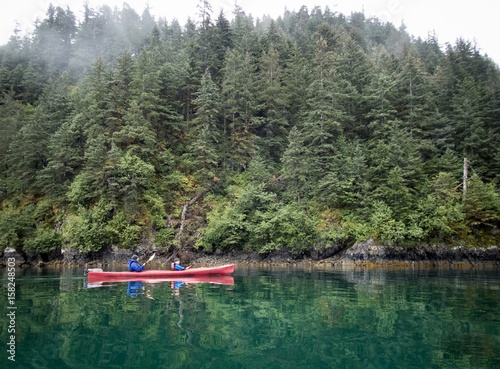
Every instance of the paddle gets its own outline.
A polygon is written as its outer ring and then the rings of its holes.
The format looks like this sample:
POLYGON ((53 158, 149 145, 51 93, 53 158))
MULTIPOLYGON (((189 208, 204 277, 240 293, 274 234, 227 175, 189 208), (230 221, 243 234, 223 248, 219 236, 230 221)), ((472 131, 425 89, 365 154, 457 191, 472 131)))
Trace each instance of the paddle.
POLYGON ((149 262, 153 260, 155 258, 155 254, 157 253, 153 253, 153 255, 143 264, 145 265, 149 262))

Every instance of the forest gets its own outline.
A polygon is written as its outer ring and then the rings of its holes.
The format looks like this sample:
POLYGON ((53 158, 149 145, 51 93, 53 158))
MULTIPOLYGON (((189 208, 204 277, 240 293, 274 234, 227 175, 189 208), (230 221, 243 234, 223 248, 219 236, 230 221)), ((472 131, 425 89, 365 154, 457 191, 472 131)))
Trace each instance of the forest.
POLYGON ((264 254, 280 250, 299 255, 372 239, 381 244, 411 247, 421 243, 455 246, 500 245, 500 67, 480 51, 474 42, 458 38, 454 44, 441 45, 435 33, 422 40, 409 34, 403 24, 398 27, 359 12, 347 15, 318 7, 287 11, 275 19, 265 16, 255 19, 236 4, 232 15, 214 14, 209 0, 200 0, 197 13, 182 26, 176 19, 154 18, 146 7, 141 15, 124 3, 121 9, 106 7, 77 9, 83 18, 77 21, 74 10, 49 5, 45 18, 38 21, 32 33, 21 37, 16 28, 7 44, 0 47, 0 249, 12 248, 23 255, 36 254, 49 258, 70 247, 88 255, 113 248, 135 250, 138 246, 166 251, 182 249, 210 253, 238 250, 264 254))

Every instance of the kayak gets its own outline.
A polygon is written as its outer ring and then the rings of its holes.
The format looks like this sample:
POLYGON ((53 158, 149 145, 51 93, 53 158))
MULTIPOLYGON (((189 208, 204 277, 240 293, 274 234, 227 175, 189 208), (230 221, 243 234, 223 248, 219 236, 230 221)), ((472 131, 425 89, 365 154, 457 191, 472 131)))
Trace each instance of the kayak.
POLYGON ((223 285, 234 285, 234 280, 233 276, 225 275, 209 275, 189 276, 167 277, 143 277, 141 273, 135 273, 135 276, 131 277, 126 277, 120 276, 111 278, 107 277, 101 278, 103 277, 94 276, 88 281, 87 286, 88 288, 95 287, 103 287, 108 286, 111 284, 122 282, 142 282, 148 284, 153 284, 167 282, 180 282, 186 284, 190 284, 205 283, 223 285))
POLYGON ((92 283, 95 281, 113 280, 127 278, 133 278, 130 280, 138 280, 146 278, 152 279, 153 278, 164 278, 169 277, 176 279, 191 276, 224 275, 234 273, 234 264, 229 264, 227 265, 213 267, 191 268, 180 271, 174 270, 144 270, 140 272, 131 272, 125 271, 119 272, 105 271, 93 269, 89 269, 87 272, 88 282, 92 283))

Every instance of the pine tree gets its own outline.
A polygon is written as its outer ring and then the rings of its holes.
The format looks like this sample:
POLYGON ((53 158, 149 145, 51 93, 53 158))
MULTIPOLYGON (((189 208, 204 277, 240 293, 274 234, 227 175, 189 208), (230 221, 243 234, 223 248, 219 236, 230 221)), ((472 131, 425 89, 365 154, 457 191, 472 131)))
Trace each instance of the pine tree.
POLYGON ((386 132, 383 137, 379 136, 380 138, 373 141, 373 147, 370 148, 369 169, 369 175, 368 180, 371 185, 371 198, 385 202, 392 210, 396 216, 402 217, 409 214, 409 210, 414 210, 419 193, 425 183, 423 176, 422 162, 418 143, 414 141, 410 132, 398 121, 390 121, 386 126, 386 132))
POLYGON ((196 107, 195 116, 192 122, 193 127, 192 131, 193 139, 189 149, 189 153, 196 175, 199 179, 200 183, 205 184, 209 183, 216 176, 221 158, 221 151, 223 147, 221 127, 220 123, 221 115, 221 104, 220 91, 212 79, 208 67, 201 81, 201 88, 194 102, 196 107))
POLYGON ((261 139, 261 144, 259 145, 264 152, 266 157, 269 157, 276 162, 278 162, 285 147, 286 131, 288 124, 286 117, 286 97, 285 90, 282 84, 283 74, 280 64, 280 56, 275 48, 271 45, 268 51, 263 53, 260 59, 259 66, 260 64, 258 87, 259 92, 258 97, 260 102, 259 111, 259 118, 255 129, 257 134, 261 139))
POLYGON ((307 148, 307 155, 310 161, 310 179, 316 181, 320 179, 324 173, 329 171, 331 167, 331 160, 335 150, 335 142, 342 133, 343 126, 350 119, 346 115, 341 105, 343 92, 343 81, 337 77, 335 67, 336 56, 328 47, 328 43, 323 37, 319 36, 316 41, 317 45, 316 53, 313 59, 311 68, 312 78, 311 84, 306 89, 306 103, 298 126, 307 148))
POLYGON ((214 58, 211 73, 213 80, 219 85, 221 85, 222 75, 222 70, 225 64, 225 57, 227 53, 227 50, 233 47, 233 33, 231 28, 230 23, 226 18, 222 10, 221 10, 215 24, 215 28, 213 32, 213 38, 214 58))
POLYGON ((493 184, 484 183, 477 175, 473 175, 469 180, 469 186, 464 201, 464 208, 467 218, 467 220, 471 227, 481 232, 485 232, 490 235, 493 233, 497 232, 500 225, 500 196, 498 191, 493 184))
POLYGON ((288 121, 292 126, 296 125, 305 106, 304 89, 311 84, 311 75, 309 67, 306 62, 306 59, 296 43, 291 48, 291 55, 286 62, 287 66, 284 71, 283 82, 287 97, 287 111, 286 116, 288 121))
POLYGON ((368 137, 377 136, 379 133, 384 132, 389 121, 395 120, 397 111, 394 105, 397 81, 393 72, 390 71, 387 65, 387 56, 382 54, 379 62, 374 65, 374 76, 366 90, 365 96, 369 111, 366 114, 366 118, 369 123, 370 129, 368 137))
POLYGON ((436 106, 433 102, 433 96, 429 91, 431 92, 430 79, 425 71, 423 63, 414 54, 412 50, 406 48, 403 56, 403 60, 398 63, 397 82, 396 86, 398 99, 394 102, 398 111, 397 116, 408 128, 416 139, 423 140, 425 127, 432 118, 436 110, 436 106))
POLYGON ((199 32, 194 21, 189 18, 185 27, 186 29, 184 33, 184 48, 188 64, 186 69, 185 80, 183 83, 182 89, 181 104, 185 121, 190 122, 193 116, 194 107, 192 103, 195 93, 199 88, 199 84, 201 76, 204 70, 203 66, 207 64, 202 62, 202 58, 200 55, 199 32))
POLYGON ((454 122, 455 131, 453 135, 454 144, 456 151, 469 159, 477 171, 486 175, 489 171, 489 163, 493 162, 493 158, 497 148, 495 131, 485 124, 486 107, 487 103, 483 88, 476 83, 470 78, 466 78, 459 86, 457 91, 452 100, 452 111, 451 116, 454 122))
POLYGON ((156 154, 158 139, 151 125, 144 117, 136 101, 132 101, 130 106, 124 115, 123 124, 121 128, 113 134, 112 139, 119 149, 120 149, 124 152, 128 152, 140 158, 145 161, 152 162, 156 154))
POLYGON ((49 135, 48 125, 43 115, 39 109, 35 109, 32 114, 26 115, 21 127, 12 141, 9 147, 6 158, 9 169, 9 175, 13 181, 13 183, 17 188, 17 192, 21 193, 27 189, 36 193, 36 180, 38 172, 46 166, 47 162, 47 147, 49 135))
POLYGON ((245 169, 255 150, 255 145, 254 118, 257 107, 256 100, 256 86, 255 67, 249 53, 244 54, 236 50, 230 50, 226 60, 226 65, 224 69, 224 78, 222 88, 223 106, 223 110, 225 126, 225 132, 229 139, 231 150, 231 163, 225 163, 230 164, 232 170, 245 169))
POLYGON ((283 155, 282 162, 282 179, 285 183, 288 194, 299 203, 300 203, 302 199, 311 197, 311 191, 314 187, 315 182, 311 175, 310 166, 310 157, 304 144, 304 140, 298 128, 292 126, 288 138, 288 145, 283 155))
POLYGON ((32 190, 36 191, 40 191, 41 183, 37 180, 38 174, 48 165, 48 148, 51 137, 59 128, 62 122, 64 122, 70 113, 70 104, 68 96, 70 88, 67 74, 63 73, 61 77, 53 80, 47 87, 44 93, 41 97, 37 107, 33 109, 33 113, 24 123, 17 133, 15 137, 10 145, 7 157, 11 172, 18 181, 24 182, 21 187, 28 185, 33 186, 32 190))
POLYGON ((260 54, 259 40, 254 27, 254 22, 251 16, 247 15, 241 7, 235 4, 233 15, 234 18, 231 24, 232 26, 233 42, 238 51, 244 54, 248 53, 253 58, 257 58, 260 54))
MULTIPOLYGON (((113 79, 111 71, 105 67, 102 61, 98 60, 93 66, 88 78, 84 80, 75 92, 74 101, 75 114, 71 123, 66 129, 77 134, 73 137, 79 139, 77 126, 80 122, 84 135, 82 143, 84 152, 83 163, 84 169, 76 175, 68 190, 68 200, 74 205, 80 204, 89 205, 106 195, 108 189, 104 167, 106 161, 107 153, 111 148, 111 138, 114 132, 118 129, 114 115, 113 104, 110 103, 112 99, 110 86, 113 79)), ((75 152, 71 152, 72 157, 75 152)))
POLYGON ((367 200, 369 185, 367 179, 368 174, 367 161, 367 156, 364 148, 359 141, 347 141, 343 135, 336 143, 336 153, 332 159, 332 168, 319 182, 315 191, 322 204, 333 208, 342 209, 349 209, 356 210, 367 205, 367 200))
POLYGON ((168 100, 162 96, 162 75, 165 58, 161 44, 159 39, 153 39, 149 47, 138 56, 131 83, 131 90, 132 97, 137 103, 144 117, 152 126, 159 138, 167 140, 170 137, 174 137, 179 128, 179 124, 180 118, 173 107, 174 103, 173 99, 179 96, 168 96, 168 100))
POLYGON ((335 67, 338 78, 341 82, 341 90, 336 94, 347 118, 343 125, 343 130, 347 137, 369 139, 369 134, 368 123, 366 119, 366 114, 368 111, 366 100, 366 91, 371 81, 372 76, 371 69, 371 65, 366 54, 360 46, 347 34, 342 34, 339 38, 339 42, 341 42, 339 55, 337 57, 335 67))
POLYGON ((46 13, 47 18, 38 24, 34 32, 34 36, 33 46, 40 58, 44 61, 46 70, 53 76, 57 75, 67 68, 72 52, 72 44, 75 39, 77 29, 76 22, 76 18, 73 12, 68 8, 66 11, 60 7, 54 7, 51 3, 46 13))
POLYGON ((110 83, 109 115, 108 124, 110 127, 110 131, 113 132, 120 129, 123 124, 124 116, 129 106, 132 97, 130 91, 134 70, 134 62, 130 53, 126 52, 120 56, 112 73, 110 83))
POLYGON ((4 94, 0 101, 0 172, 3 178, 7 173, 8 166, 7 165, 6 158, 9 147, 15 136, 20 128, 20 123, 24 121, 23 116, 27 110, 20 101, 14 99, 13 93, 4 94))
POLYGON ((48 146, 48 162, 46 167, 40 172, 38 176, 44 192, 51 198, 55 199, 63 203, 65 202, 65 195, 69 189, 70 184, 74 179, 76 174, 82 169, 84 153, 85 135, 82 129, 83 123, 80 116, 76 116, 70 120, 63 123, 50 139, 48 146))

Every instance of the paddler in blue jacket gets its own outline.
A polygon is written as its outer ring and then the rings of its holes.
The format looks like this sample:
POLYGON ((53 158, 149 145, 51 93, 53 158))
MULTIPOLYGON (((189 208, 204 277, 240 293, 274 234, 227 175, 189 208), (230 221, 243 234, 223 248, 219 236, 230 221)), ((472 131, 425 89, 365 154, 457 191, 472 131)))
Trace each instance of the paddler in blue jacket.
POLYGON ((191 267, 184 267, 180 265, 180 261, 177 257, 174 261, 173 266, 172 264, 172 269, 175 270, 179 271, 188 269, 191 267))
POLYGON ((138 261, 139 257, 138 256, 134 254, 128 262, 128 270, 131 271, 136 272, 140 272, 144 270, 145 266, 148 262, 147 260, 144 264, 140 265, 138 261))

